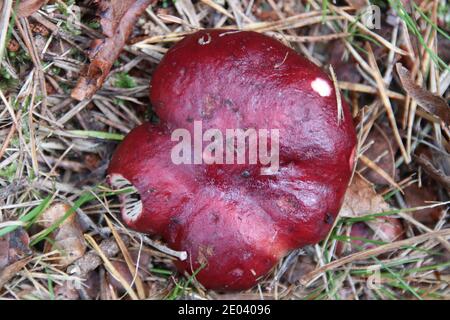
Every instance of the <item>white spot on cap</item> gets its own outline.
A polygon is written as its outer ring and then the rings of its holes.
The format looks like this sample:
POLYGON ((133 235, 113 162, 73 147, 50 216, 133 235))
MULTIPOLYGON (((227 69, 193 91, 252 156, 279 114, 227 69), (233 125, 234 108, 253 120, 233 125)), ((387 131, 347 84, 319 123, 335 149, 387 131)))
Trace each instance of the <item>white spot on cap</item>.
POLYGON ((210 43, 212 38, 211 39, 211 35, 208 33, 206 33, 206 34, 202 36, 202 37, 198 39, 198 43, 201 45, 206 45, 210 43))
POLYGON ((331 92, 332 91, 330 86, 326 80, 320 78, 316 78, 315 80, 311 82, 311 86, 313 90, 323 97, 328 96, 330 96, 331 92))

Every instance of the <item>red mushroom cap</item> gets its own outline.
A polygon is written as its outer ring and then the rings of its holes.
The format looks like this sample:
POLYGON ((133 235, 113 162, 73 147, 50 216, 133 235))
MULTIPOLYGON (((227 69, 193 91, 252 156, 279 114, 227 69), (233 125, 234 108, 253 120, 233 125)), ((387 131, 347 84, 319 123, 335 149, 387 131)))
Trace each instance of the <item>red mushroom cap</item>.
POLYGON ((137 193, 122 196, 122 216, 126 224, 139 231, 161 235, 172 249, 188 252, 188 259, 176 262, 179 269, 191 273, 198 271, 196 278, 207 288, 226 290, 246 289, 256 284, 289 250, 320 241, 328 233, 339 210, 352 172, 356 137, 349 108, 343 100, 339 109, 333 83, 322 70, 294 51, 273 38, 253 32, 221 30, 203 30, 188 36, 169 50, 154 73, 151 85, 151 102, 162 123, 158 125, 145 123, 131 132, 116 150, 108 170, 110 183, 116 188, 131 184, 137 193), (195 121, 201 121, 203 132, 209 129, 218 129, 225 134, 226 129, 279 129, 279 170, 262 175, 263 164, 173 164, 170 151, 179 142, 171 140, 171 133, 180 127, 194 134, 195 121))

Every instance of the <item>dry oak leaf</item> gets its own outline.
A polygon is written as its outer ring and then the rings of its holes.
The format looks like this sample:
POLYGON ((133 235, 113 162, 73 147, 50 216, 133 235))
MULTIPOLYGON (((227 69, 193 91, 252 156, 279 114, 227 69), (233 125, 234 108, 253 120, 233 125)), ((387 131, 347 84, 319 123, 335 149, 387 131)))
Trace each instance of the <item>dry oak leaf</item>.
MULTIPOLYGON (((54 231, 52 235, 54 242, 51 247, 51 250, 57 250, 60 254, 59 262, 62 268, 63 267, 67 266, 84 255, 86 249, 86 245, 81 227, 78 221, 75 213, 71 215, 54 231)), ((64 216, 67 211, 71 208, 69 205, 61 203, 56 203, 47 209, 42 215, 39 224, 46 228, 50 227, 54 223, 59 219, 64 216)))
MULTIPOLYGON (((370 214, 380 213, 391 210, 390 206, 386 202, 383 197, 377 194, 371 185, 358 175, 355 175, 346 193, 343 205, 339 214, 342 217, 357 217, 370 214)), ((366 222, 369 227, 374 231, 376 237, 387 242, 391 242, 402 237, 403 231, 403 227, 401 223, 398 219, 388 216, 381 216, 366 222)))
POLYGON ((79 101, 92 98, 96 91, 102 86, 108 75, 114 63, 117 59, 130 36, 134 26, 138 19, 148 6, 157 0, 138 0, 134 1, 128 0, 115 1, 109 0, 97 0, 98 15, 100 18, 100 23, 105 39, 96 39, 92 41, 89 57, 91 61, 90 65, 82 71, 79 79, 74 89, 72 90, 71 97, 79 101))
POLYGON ((424 111, 438 118, 446 124, 448 125, 450 122, 450 109, 445 99, 432 93, 416 84, 412 78, 409 71, 400 64, 402 63, 397 63, 396 66, 397 72, 400 78, 400 80, 404 89, 417 103, 424 111))
POLYGON ((356 174, 346 192, 343 205, 339 215, 343 217, 357 217, 368 214, 380 213, 391 209, 384 199, 375 192, 371 185, 358 175, 356 174))

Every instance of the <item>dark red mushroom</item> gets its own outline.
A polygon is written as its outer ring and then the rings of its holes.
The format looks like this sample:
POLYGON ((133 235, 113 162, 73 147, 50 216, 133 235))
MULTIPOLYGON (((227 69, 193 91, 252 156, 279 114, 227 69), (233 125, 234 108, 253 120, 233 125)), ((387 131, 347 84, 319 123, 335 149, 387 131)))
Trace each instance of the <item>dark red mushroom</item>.
MULTIPOLYGON (((206 288, 225 290, 238 290, 252 287, 290 250, 320 241, 328 233, 339 210, 352 172, 356 138, 351 115, 345 101, 338 104, 333 82, 321 69, 275 39, 255 32, 220 30, 203 30, 188 36, 169 50, 154 73, 151 85, 151 102, 161 121, 159 125, 146 123, 133 130, 120 145, 113 156, 108 172, 110 182, 115 188, 129 186, 136 192, 121 196, 123 221, 129 226, 140 231, 161 236, 172 249, 188 252, 187 259, 176 263, 180 271, 197 272, 196 277, 206 288), (195 136, 195 126, 201 122, 203 132, 209 129, 217 129, 225 135, 226 129, 279 130, 279 167, 274 169, 263 163, 219 164, 174 164, 172 153, 179 140, 172 141, 171 134, 181 128, 195 136)), ((276 144, 272 135, 268 146, 276 144)), ((246 148, 248 158, 250 141, 246 148)))

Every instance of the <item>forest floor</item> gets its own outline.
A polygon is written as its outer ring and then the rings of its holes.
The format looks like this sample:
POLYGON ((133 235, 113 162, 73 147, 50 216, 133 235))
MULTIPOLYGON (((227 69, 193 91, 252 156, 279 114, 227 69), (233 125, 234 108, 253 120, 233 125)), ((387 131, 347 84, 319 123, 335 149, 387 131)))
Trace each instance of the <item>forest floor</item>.
POLYGON ((51 1, 26 18, 15 18, 13 1, 5 0, 0 19, 0 156, 0 299, 410 299, 450 299, 450 228, 448 210, 450 186, 449 101, 450 89, 450 3, 436 0, 414 1, 403 0, 371 1, 380 9, 379 24, 364 19, 365 0, 332 1, 308 0, 200 0, 159 1, 146 9, 134 27, 131 37, 103 85, 92 98, 77 102, 70 95, 89 59, 86 52, 90 42, 102 33, 92 1, 51 1), (117 193, 106 184, 106 170, 113 151, 127 133, 145 120, 155 118, 147 95, 152 72, 166 51, 185 35, 201 28, 220 28, 224 27, 258 31, 277 38, 329 72, 333 69, 343 96, 351 107, 358 136, 357 166, 342 209, 328 237, 320 243, 291 252, 254 288, 245 292, 223 293, 205 290, 193 277, 178 274, 173 265, 174 255, 161 240, 128 230, 120 221, 117 193))

